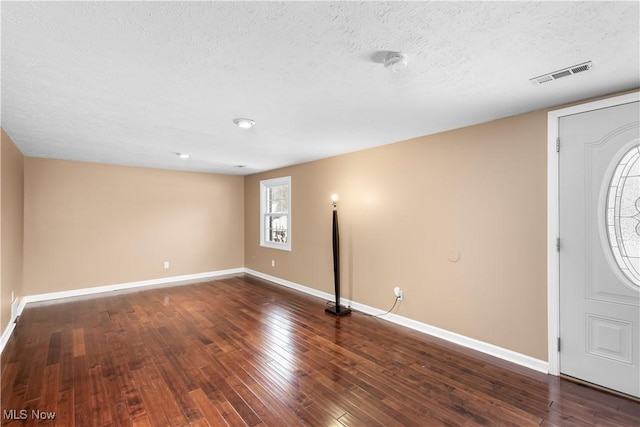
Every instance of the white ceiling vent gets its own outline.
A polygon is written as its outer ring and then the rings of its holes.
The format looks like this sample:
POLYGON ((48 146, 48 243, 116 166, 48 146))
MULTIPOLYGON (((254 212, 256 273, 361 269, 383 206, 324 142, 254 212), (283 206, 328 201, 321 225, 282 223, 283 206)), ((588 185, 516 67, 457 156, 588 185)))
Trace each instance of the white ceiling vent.
POLYGON ((589 61, 584 63, 579 64, 563 69, 542 75, 535 77, 530 79, 531 82, 536 85, 545 83, 565 77, 590 70, 594 67, 593 61, 589 61))

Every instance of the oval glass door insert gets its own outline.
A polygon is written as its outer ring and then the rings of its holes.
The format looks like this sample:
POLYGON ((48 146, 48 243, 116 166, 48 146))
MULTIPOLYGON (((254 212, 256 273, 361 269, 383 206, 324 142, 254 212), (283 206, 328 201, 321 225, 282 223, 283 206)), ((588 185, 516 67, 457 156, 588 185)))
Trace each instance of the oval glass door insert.
POLYGON ((615 168, 609 184, 606 205, 606 223, 608 242, 617 266, 635 290, 640 290, 640 145, 635 145, 626 152, 615 168))

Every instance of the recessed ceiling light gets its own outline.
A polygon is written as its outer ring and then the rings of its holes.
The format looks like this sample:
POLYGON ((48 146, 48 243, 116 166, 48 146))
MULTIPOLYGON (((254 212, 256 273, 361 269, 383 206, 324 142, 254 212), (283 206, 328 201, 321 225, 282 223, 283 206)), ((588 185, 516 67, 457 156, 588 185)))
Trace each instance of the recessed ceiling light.
POLYGON ((239 127, 243 129, 248 129, 254 126, 256 123, 254 120, 245 118, 237 118, 232 121, 239 127))
POLYGON ((408 61, 408 57, 406 54, 399 52, 389 52, 384 59, 384 67, 390 70, 395 73, 404 70, 407 66, 408 61))
POLYGON ((190 157, 190 155, 186 153, 175 153, 176 155, 182 159, 189 159, 190 157))
POLYGON ((248 166, 243 164, 237 164, 239 165, 235 165, 234 168, 245 168, 248 166))

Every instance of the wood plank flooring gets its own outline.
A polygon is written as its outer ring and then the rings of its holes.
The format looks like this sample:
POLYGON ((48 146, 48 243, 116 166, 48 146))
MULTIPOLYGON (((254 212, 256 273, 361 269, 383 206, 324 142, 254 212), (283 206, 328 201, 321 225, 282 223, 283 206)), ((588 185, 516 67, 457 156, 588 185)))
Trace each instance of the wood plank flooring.
POLYGON ((339 319, 324 313, 325 301, 242 274, 200 284, 115 293, 27 305, 1 358, 1 387, 2 425, 117 426, 361 426, 500 425, 585 426, 589 425, 640 426, 640 403, 533 371, 355 312, 339 319))

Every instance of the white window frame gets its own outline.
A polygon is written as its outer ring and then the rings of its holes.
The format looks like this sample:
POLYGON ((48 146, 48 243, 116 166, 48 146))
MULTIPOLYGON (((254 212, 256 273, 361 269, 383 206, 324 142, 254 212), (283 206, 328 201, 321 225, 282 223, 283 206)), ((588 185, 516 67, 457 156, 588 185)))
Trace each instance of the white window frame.
POLYGON ((260 180, 260 246, 287 251, 291 251, 292 226, 291 215, 291 176, 285 176, 287 177, 282 177, 264 180, 260 180), (288 196, 288 212, 282 214, 287 217, 287 242, 283 243, 275 242, 267 240, 265 229, 265 225, 267 218, 269 215, 267 207, 267 190, 271 187, 280 186, 287 185, 289 189, 288 196))

